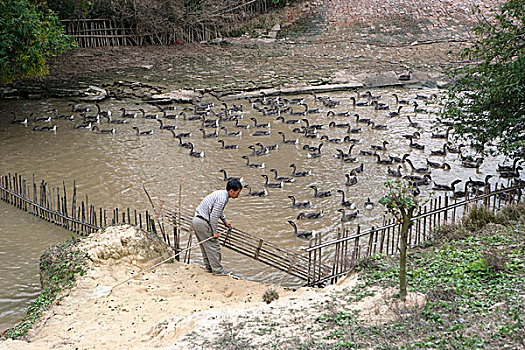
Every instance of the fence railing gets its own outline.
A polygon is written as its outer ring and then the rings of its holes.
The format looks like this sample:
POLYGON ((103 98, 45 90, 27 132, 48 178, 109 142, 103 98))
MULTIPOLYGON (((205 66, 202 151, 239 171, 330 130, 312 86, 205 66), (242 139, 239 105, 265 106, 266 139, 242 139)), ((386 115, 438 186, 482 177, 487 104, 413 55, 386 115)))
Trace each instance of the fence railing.
POLYGON ((144 32, 135 28, 124 27, 119 23, 113 20, 105 18, 95 19, 70 19, 61 21, 67 34, 75 39, 79 47, 129 46, 134 45, 156 44, 165 45, 173 44, 177 40, 184 42, 198 42, 212 40, 219 37, 223 34, 233 30, 242 22, 230 20, 234 14, 240 20, 254 17, 256 15, 266 13, 271 6, 267 0, 242 0, 232 6, 219 9, 215 13, 204 16, 196 14, 189 16, 184 15, 178 26, 172 30, 144 32))
MULTIPOLYGON (((331 273, 327 275, 315 274, 318 279, 313 281, 314 284, 321 284, 326 282, 335 283, 340 276, 346 273, 354 267, 358 260, 375 254, 394 255, 398 253, 401 224, 394 219, 384 220, 384 225, 377 228, 373 227, 363 231, 359 225, 355 231, 349 229, 344 226, 338 231, 336 239, 324 242, 320 242, 320 238, 316 241, 312 241, 310 245, 306 250, 310 257, 311 265, 315 266, 322 262, 331 266, 331 273)), ((523 185, 508 187, 500 187, 496 184, 493 190, 487 185, 483 194, 471 197, 467 196, 463 199, 457 200, 447 195, 431 199, 426 205, 419 208, 418 215, 412 219, 413 223, 410 229, 407 242, 409 248, 418 246, 433 238, 436 231, 441 226, 447 224, 455 224, 466 214, 471 206, 481 204, 495 212, 505 206, 511 204, 522 203, 523 198, 522 193, 523 185)))

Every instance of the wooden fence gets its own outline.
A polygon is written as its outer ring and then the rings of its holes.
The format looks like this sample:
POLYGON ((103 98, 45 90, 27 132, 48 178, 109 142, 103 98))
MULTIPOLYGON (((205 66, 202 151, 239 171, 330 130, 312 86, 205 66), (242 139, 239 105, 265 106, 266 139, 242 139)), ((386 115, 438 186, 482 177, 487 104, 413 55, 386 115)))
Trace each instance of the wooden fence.
MULTIPOLYGON (((355 231, 347 229, 344 225, 337 233, 336 239, 322 243, 320 238, 312 242, 306 251, 309 255, 311 269, 316 271, 311 273, 315 278, 311 284, 335 283, 339 277, 345 274, 353 268, 358 260, 375 254, 394 255, 398 253, 401 224, 394 219, 385 220, 383 226, 377 228, 373 227, 363 231, 359 225, 355 231), (331 265, 331 273, 323 276, 323 270, 317 267, 331 265)), ((431 199, 426 205, 419 208, 418 215, 412 219, 413 223, 408 236, 408 247, 416 247, 433 238, 435 233, 441 225, 458 223, 468 211, 471 206, 481 204, 495 212, 504 206, 523 202, 522 190, 525 186, 499 187, 497 184, 493 190, 488 185, 484 194, 472 197, 467 197, 459 201, 446 195, 431 199)))
MULTIPOLYGON (((147 210, 144 216, 135 210, 128 209, 121 211, 117 208, 110 211, 98 208, 89 203, 87 194, 84 201, 78 201, 75 183, 73 184, 72 199, 69 205, 65 182, 62 188, 50 189, 45 180, 37 183, 34 178, 30 184, 18 174, 0 176, 0 199, 20 209, 47 221, 83 236, 88 235, 110 225, 127 224, 133 225, 158 234, 176 252, 180 251, 183 237, 186 242, 186 246, 191 248, 193 235, 192 224, 193 212, 180 208, 176 211, 168 210, 151 202, 153 210, 150 214, 147 210)), ((228 230, 223 227, 219 227, 220 241, 223 246, 249 258, 253 259, 307 282, 317 280, 309 269, 310 263, 307 255, 291 251, 237 229, 228 230)), ((330 273, 330 266, 321 264, 317 269, 325 276, 330 273)), ((186 252, 184 261, 190 263, 191 249, 186 252)))
POLYGON ((215 39, 235 29, 245 21, 259 14, 267 13, 272 4, 267 0, 242 0, 230 6, 226 6, 210 14, 182 16, 182 20, 174 29, 158 32, 145 32, 136 28, 124 27, 116 21, 107 18, 93 19, 70 19, 61 21, 66 34, 74 38, 79 47, 131 46, 152 44, 169 45, 177 41, 181 41, 185 43, 207 41, 215 39), (238 19, 232 21, 233 16, 238 19))

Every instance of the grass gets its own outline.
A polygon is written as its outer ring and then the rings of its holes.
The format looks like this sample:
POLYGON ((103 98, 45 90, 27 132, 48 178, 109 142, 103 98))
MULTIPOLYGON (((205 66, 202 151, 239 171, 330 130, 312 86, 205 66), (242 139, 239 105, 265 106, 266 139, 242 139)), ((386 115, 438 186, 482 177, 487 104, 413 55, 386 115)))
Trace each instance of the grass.
POLYGON ((9 329, 2 335, 1 339, 17 339, 26 335, 28 331, 38 320, 41 316, 59 296, 60 292, 71 287, 78 274, 83 275, 86 270, 87 254, 77 251, 76 246, 78 240, 73 239, 59 244, 45 251, 40 258, 40 270, 42 291, 40 295, 31 305, 22 321, 13 327, 9 329))
MULTIPOLYGON (((334 292, 329 300, 322 303, 312 303, 302 311, 292 310, 282 310, 281 318, 288 317, 288 322, 282 321, 280 327, 267 327, 264 332, 260 332, 260 321, 244 320, 241 328, 232 319, 223 334, 236 334, 245 342, 236 342, 237 348, 246 348, 247 343, 263 348, 289 349, 525 349, 525 206, 513 206, 494 214, 482 208, 474 208, 460 225, 444 227, 436 240, 426 247, 410 250, 407 261, 409 292, 423 293, 426 297, 425 305, 408 308, 401 304, 391 303, 390 309, 396 316, 394 321, 362 321, 359 310, 353 312, 347 306, 375 293, 378 287, 398 287, 398 257, 376 256, 365 260, 359 267, 359 280, 356 286, 334 292), (290 327, 288 331, 282 332, 284 327, 290 327)), ((224 339, 209 343, 210 348, 217 349, 224 345, 224 339)), ((261 313, 260 318, 265 322, 275 322, 272 315, 261 313)))

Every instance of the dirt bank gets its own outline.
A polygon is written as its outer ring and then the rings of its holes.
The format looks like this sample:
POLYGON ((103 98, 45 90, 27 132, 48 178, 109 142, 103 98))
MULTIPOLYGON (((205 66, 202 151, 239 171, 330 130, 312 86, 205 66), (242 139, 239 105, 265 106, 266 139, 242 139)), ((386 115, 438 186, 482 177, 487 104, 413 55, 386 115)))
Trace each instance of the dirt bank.
MULTIPOLYGON (((29 333, 25 340, 0 342, 0 349, 147 349, 151 348, 188 349, 203 345, 203 337, 196 341, 193 332, 216 337, 219 325, 228 320, 256 315, 275 323, 293 325, 292 320, 296 323, 296 327, 282 327, 286 333, 303 332, 302 326, 320 314, 326 302, 335 297, 337 293, 357 285, 357 277, 349 278, 340 285, 321 290, 305 288, 295 292, 274 286, 269 286, 225 276, 214 276, 197 266, 178 263, 167 263, 116 288, 107 297, 91 298, 97 286, 112 286, 165 257, 167 251, 159 246, 159 241, 152 250, 151 239, 131 226, 110 227, 105 231, 82 241, 79 249, 86 252, 91 259, 88 272, 78 280, 75 287, 60 298, 29 333), (262 301, 262 295, 271 287, 279 294, 279 299, 268 305, 262 301)), ((395 318, 389 301, 395 290, 376 290, 375 294, 358 302, 348 303, 346 310, 360 310, 360 319, 371 323, 395 318)), ((413 295, 408 306, 422 305, 425 300, 424 295, 413 295)), ((258 342, 266 341, 263 336, 258 342)))

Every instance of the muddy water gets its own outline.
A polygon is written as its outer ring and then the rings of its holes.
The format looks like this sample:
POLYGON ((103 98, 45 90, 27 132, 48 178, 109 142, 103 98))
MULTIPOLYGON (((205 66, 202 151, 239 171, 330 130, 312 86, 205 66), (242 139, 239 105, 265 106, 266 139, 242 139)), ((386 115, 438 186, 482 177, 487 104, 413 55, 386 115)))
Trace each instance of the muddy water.
MULTIPOLYGON (((451 171, 432 170, 432 179, 438 183, 449 183, 456 178, 482 179, 486 174, 493 173, 498 159, 487 159, 478 170, 462 168, 456 154, 429 156, 430 150, 442 148, 443 140, 431 138, 430 124, 435 117, 432 113, 414 113, 412 105, 404 107, 400 117, 389 118, 386 111, 375 110, 371 107, 353 107, 350 99, 355 93, 322 94, 340 102, 335 108, 327 108, 311 95, 287 97, 304 97, 310 109, 319 108, 322 112, 308 115, 309 122, 326 126, 320 133, 331 138, 348 136, 360 139, 351 153, 359 158, 357 163, 344 163, 334 157, 338 148, 348 151, 349 143, 335 144, 324 141, 321 158, 309 158, 304 145, 319 146, 321 139, 310 139, 292 131, 297 125, 284 124, 253 109, 248 101, 240 101, 244 109, 244 119, 239 122, 253 127, 242 131, 242 137, 219 137, 229 144, 237 144, 239 149, 222 150, 216 138, 203 138, 199 122, 180 119, 166 120, 165 124, 178 125, 177 132, 190 132, 196 150, 205 152, 204 159, 190 157, 187 149, 180 147, 169 131, 160 130, 158 121, 140 118, 140 107, 154 114, 158 109, 145 103, 110 100, 102 104, 102 110, 111 110, 114 118, 120 118, 120 107, 139 115, 124 125, 100 124, 101 129, 116 128, 116 134, 103 135, 86 130, 74 129, 71 121, 53 120, 51 125, 57 125, 57 133, 33 131, 34 125, 50 125, 30 119, 28 126, 11 124, 10 111, 15 112, 18 118, 25 118, 33 111, 40 117, 54 115, 53 108, 57 108, 61 114, 71 113, 66 100, 24 101, 0 101, 4 113, 0 119, 0 170, 2 174, 17 172, 27 178, 46 179, 52 187, 61 185, 63 179, 69 189, 75 180, 79 194, 88 195, 90 203, 106 208, 129 207, 139 210, 150 209, 141 184, 145 183, 156 201, 163 200, 167 207, 178 207, 179 185, 182 179, 182 202, 184 207, 195 208, 203 197, 212 190, 224 188, 225 184, 219 169, 226 169, 228 176, 241 176, 255 191, 264 189, 263 174, 268 174, 273 183, 273 175, 268 169, 276 168, 280 176, 290 176, 290 164, 295 163, 299 171, 311 170, 312 176, 301 178, 283 188, 269 188, 267 197, 246 196, 247 190, 238 198, 229 202, 225 215, 236 227, 293 250, 298 250, 307 246, 307 241, 296 238, 287 220, 294 219, 301 230, 315 230, 326 239, 333 237, 340 226, 340 195, 334 192, 339 189, 345 190, 347 200, 355 202, 360 216, 346 226, 355 227, 358 223, 367 227, 381 222, 383 210, 377 202, 383 192, 382 184, 387 178, 387 166, 376 163, 376 158, 359 155, 359 150, 371 150, 371 145, 381 145, 384 140, 388 141, 387 150, 377 152, 384 158, 391 155, 400 157, 407 152, 416 167, 425 167, 427 157, 433 161, 450 163, 451 171), (328 128, 329 121, 356 124, 356 117, 327 117, 328 109, 336 113, 348 111, 387 125, 387 130, 374 130, 365 124, 359 124, 363 132, 348 135, 345 128, 328 128), (279 144, 279 149, 262 156, 250 156, 250 162, 266 164, 264 169, 247 167, 241 156, 251 154, 249 147, 257 142, 267 145, 279 144), (259 123, 271 123, 271 136, 250 136, 254 129, 250 117, 256 117, 259 123), (402 136, 418 130, 423 134, 417 142, 425 145, 425 151, 412 149, 402 136), (364 162, 364 172, 358 175, 358 183, 350 187, 345 186, 345 174, 364 162), (314 220, 295 220, 300 212, 317 212, 323 210, 324 217, 314 220), (312 207, 304 210, 292 208, 289 194, 299 201, 311 200, 312 207), (326 198, 314 198, 310 185, 316 185, 320 191, 333 190, 334 195, 326 198), (284 132, 287 139, 299 139, 299 145, 283 145, 278 131, 284 132), (155 135, 138 136, 131 126, 138 126, 140 131, 153 130, 155 135), (366 210, 363 206, 368 197, 376 203, 374 210, 366 210), (408 127, 407 114, 423 129, 408 127)), ((21 219, 24 215, 3 205, 1 236, 14 230, 22 237, 16 246, 0 239, 0 255, 24 256, 27 250, 40 251, 42 247, 33 246, 34 231, 39 231, 39 239, 51 245, 67 236, 54 226, 21 219)), ((0 294, 7 296, 0 303, 1 310, 16 310, 13 300, 35 298, 38 281, 36 254, 29 262, 15 264, 29 267, 15 270, 2 262, 0 272, 2 280, 14 282, 0 284, 0 294), (11 287, 22 277, 27 280, 20 285, 31 287, 24 291, 11 287)), ((281 280, 282 274, 225 249, 223 258, 225 266, 251 279, 276 283, 281 280)), ((373 95, 382 95, 381 101, 396 109, 392 93, 397 92, 402 99, 414 100, 417 94, 430 96, 435 90, 395 90, 372 90, 373 95)), ((438 106, 419 101, 420 108, 435 112, 438 106)), ((229 132, 240 131, 230 122, 223 122, 229 132)), ((283 284, 293 285, 300 282, 284 277, 283 284)), ((299 119, 304 117, 283 113, 285 119, 299 119)), ((403 175, 411 172, 406 164, 402 169, 403 175)), ((175 114, 188 105, 177 105, 175 114)), ((219 113, 221 105, 217 102, 214 111, 219 113)), ((427 194, 429 187, 422 187, 423 195, 427 194)), ((301 106, 293 106, 294 111, 303 110, 301 106)), ((193 254, 196 262, 201 263, 197 254, 193 254)), ((207 133, 214 132, 213 128, 206 128, 207 133)), ((93 104, 82 104, 90 107, 95 110, 93 104)), ((493 183, 501 180, 494 178, 493 183)))

